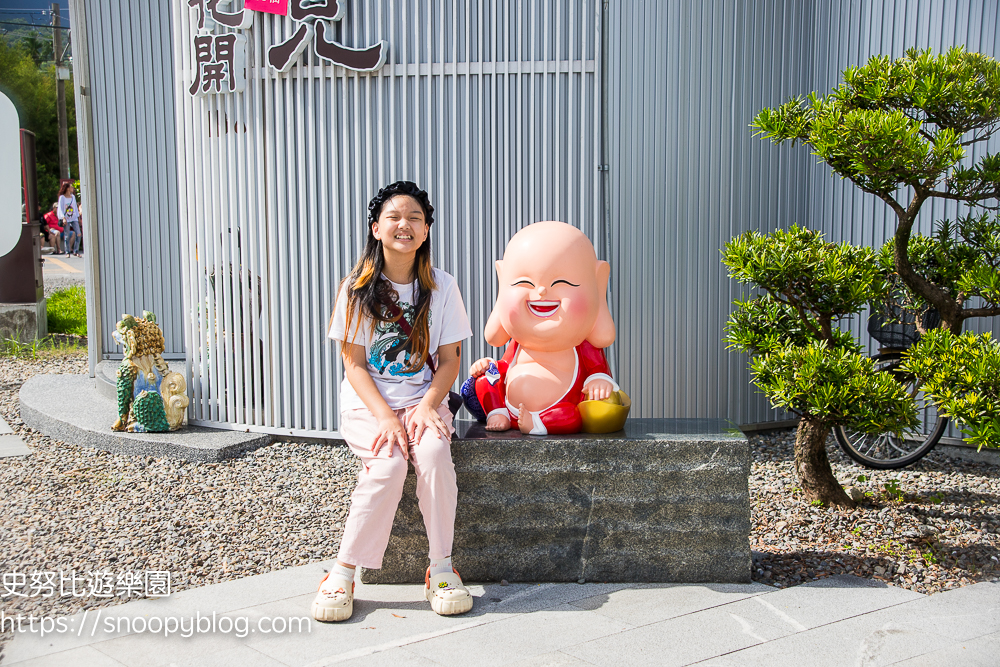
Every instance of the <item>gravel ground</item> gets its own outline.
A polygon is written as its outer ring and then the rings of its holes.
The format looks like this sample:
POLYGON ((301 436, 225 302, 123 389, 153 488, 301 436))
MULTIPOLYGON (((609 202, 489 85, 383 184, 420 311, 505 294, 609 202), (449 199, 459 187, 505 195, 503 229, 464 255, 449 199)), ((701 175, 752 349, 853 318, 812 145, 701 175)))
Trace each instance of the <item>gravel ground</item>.
MULTIPOLYGON (((0 573, 93 572, 170 571, 172 591, 176 591, 335 557, 357 468, 354 457, 343 447, 292 442, 278 443, 233 461, 197 465, 169 459, 120 456, 59 442, 26 428, 20 421, 17 393, 23 381, 37 373, 86 373, 85 352, 33 360, 0 357, 0 413, 34 451, 29 457, 0 459, 0 573)), ((934 453, 906 471, 871 471, 855 465, 833 445, 828 449, 837 477, 871 495, 852 513, 815 507, 803 502, 791 462, 793 433, 787 430, 752 434, 752 535, 755 580, 781 587, 842 573, 875 578, 927 594, 993 578, 1000 572, 997 532, 1000 525, 1000 467, 956 461, 934 453)), ((3 612, 55 616, 124 602, 123 598, 13 596, 0 597, 3 612)), ((11 636, 1 634, 0 648, 11 636)))
POLYGON ((1000 573, 1000 467, 948 458, 935 450, 909 469, 879 472, 859 466, 844 455, 832 438, 827 448, 835 476, 845 486, 854 486, 866 496, 853 512, 815 507, 803 501, 792 461, 794 432, 786 430, 751 435, 752 467, 750 481, 752 523, 751 548, 754 553, 753 579, 782 588, 836 574, 853 574, 928 594, 982 581, 996 580, 1000 573))
MULTIPOLYGON (((85 353, 33 361, 0 356, 0 414, 34 451, 29 457, 0 459, 0 573, 26 572, 31 573, 109 572, 114 575, 151 570, 170 571, 172 591, 199 586, 333 558, 338 550, 348 499, 356 478, 357 460, 343 447, 290 442, 265 447, 237 460, 198 465, 171 459, 121 456, 56 441, 25 427, 20 420, 17 395, 22 382, 36 373, 86 373, 85 353)), ((8 615, 62 616, 87 609, 124 603, 125 598, 43 597, 0 597, 0 608, 8 615)), ((0 635, 0 647, 12 637, 7 633, 0 635)))

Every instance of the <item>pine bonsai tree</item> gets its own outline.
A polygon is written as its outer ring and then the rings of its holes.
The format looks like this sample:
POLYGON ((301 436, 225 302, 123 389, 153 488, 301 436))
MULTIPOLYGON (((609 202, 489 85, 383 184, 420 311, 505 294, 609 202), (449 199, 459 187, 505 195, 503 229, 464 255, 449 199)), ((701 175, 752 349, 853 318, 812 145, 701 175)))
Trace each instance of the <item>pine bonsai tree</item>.
MULTIPOLYGON (((1000 315, 1000 280, 995 263, 961 276, 943 277, 917 267, 911 243, 913 226, 924 203, 935 198, 996 210, 1000 189, 1000 154, 985 153, 976 163, 967 160, 970 148, 985 144, 1000 131, 1000 63, 990 57, 955 47, 942 56, 910 48, 902 59, 874 56, 864 66, 845 69, 842 83, 826 96, 797 97, 776 108, 765 108, 753 119, 752 126, 776 144, 803 142, 838 174, 886 203, 898 218, 890 249, 894 272, 914 297, 940 313, 940 326, 958 335, 966 318, 1000 315), (965 305, 977 292, 986 299, 971 309, 965 305)), ((981 241, 999 237, 1000 221, 995 217, 969 215, 947 229, 979 227, 981 241)), ((948 247, 938 244, 948 265, 959 260, 953 253, 962 243, 948 247)), ((920 240, 917 254, 926 257, 927 242, 920 240)))
POLYGON ((853 508, 854 504, 832 473, 825 444, 833 426, 847 424, 869 432, 899 431, 916 425, 916 409, 912 399, 890 373, 878 373, 851 335, 836 326, 840 319, 860 312, 867 303, 885 290, 884 275, 876 260, 877 250, 827 243, 819 233, 795 226, 766 236, 752 231, 731 240, 723 250, 723 260, 733 278, 763 290, 764 294, 745 301, 737 301, 726 330, 726 343, 752 355, 751 368, 754 381, 775 406, 800 415, 795 444, 795 465, 806 500, 853 508))
POLYGON ((1000 217, 991 212, 1000 208, 1000 154, 984 151, 978 160, 970 158, 970 150, 984 147, 1000 130, 1000 63, 990 57, 956 47, 941 55, 910 49, 901 59, 873 56, 865 66, 845 69, 842 83, 826 96, 795 97, 779 107, 760 110, 751 125, 776 144, 803 142, 838 174, 886 203, 898 219, 893 237, 882 249, 879 260, 888 278, 873 305, 894 301, 913 314, 919 333, 927 334, 935 318, 924 317, 932 311, 939 316, 939 326, 952 334, 936 333, 911 349, 906 362, 943 413, 957 420, 970 440, 981 446, 1000 446, 1000 380, 994 372, 1000 362, 1000 347, 988 336, 960 336, 967 318, 1000 316, 1000 217), (924 203, 935 198, 960 202, 975 210, 955 219, 938 221, 931 237, 913 233, 913 226, 924 203))

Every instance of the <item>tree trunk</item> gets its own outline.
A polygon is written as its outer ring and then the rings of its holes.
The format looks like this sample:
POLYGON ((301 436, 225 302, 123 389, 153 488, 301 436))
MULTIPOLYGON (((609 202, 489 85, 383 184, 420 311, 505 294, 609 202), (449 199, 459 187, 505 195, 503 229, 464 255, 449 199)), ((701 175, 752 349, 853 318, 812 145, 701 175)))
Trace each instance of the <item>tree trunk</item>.
POLYGON ((908 256, 908 248, 913 224, 926 196, 918 193, 911 202, 908 208, 904 210, 890 198, 882 198, 893 207, 897 215, 897 226, 894 236, 894 264, 896 272, 905 285, 914 293, 921 296, 937 310, 941 319, 940 328, 949 329, 954 335, 960 335, 963 328, 962 304, 953 299, 946 289, 929 281, 914 270, 908 256))
POLYGON ((826 441, 831 429, 824 421, 802 417, 797 429, 794 453, 796 470, 807 501, 819 500, 826 506, 855 507, 854 501, 849 497, 836 479, 832 471, 826 451, 826 441))

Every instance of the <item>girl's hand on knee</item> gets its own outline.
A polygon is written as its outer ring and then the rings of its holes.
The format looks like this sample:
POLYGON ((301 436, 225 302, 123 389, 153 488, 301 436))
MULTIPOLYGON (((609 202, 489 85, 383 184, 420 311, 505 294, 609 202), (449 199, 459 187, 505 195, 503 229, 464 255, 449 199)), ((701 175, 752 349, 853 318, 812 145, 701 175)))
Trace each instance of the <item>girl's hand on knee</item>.
POLYGON ((444 438, 450 441, 451 437, 450 431, 441 417, 436 410, 428 407, 422 402, 417 407, 409 418, 408 423, 407 432, 410 440, 414 445, 418 443, 425 430, 430 429, 436 430, 444 438))
POLYGON ((372 444, 371 449, 374 455, 377 456, 383 445, 388 445, 389 449, 388 457, 392 457, 392 452, 395 444, 399 445, 405 459, 409 460, 409 442, 406 431, 403 426, 399 418, 394 414, 392 416, 379 419, 379 433, 372 444))

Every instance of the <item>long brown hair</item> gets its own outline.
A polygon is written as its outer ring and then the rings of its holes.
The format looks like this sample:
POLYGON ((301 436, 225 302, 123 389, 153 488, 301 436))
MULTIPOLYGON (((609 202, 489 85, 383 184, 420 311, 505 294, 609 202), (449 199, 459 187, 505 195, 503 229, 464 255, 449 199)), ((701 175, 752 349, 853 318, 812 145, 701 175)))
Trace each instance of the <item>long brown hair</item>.
POLYGON ((384 258, 381 242, 374 237, 372 226, 378 220, 384 205, 396 196, 411 196, 423 209, 429 236, 418 249, 415 258, 415 317, 404 349, 410 351, 409 364, 405 372, 414 372, 423 367, 429 355, 429 327, 431 294, 436 287, 432 271, 430 227, 433 223, 433 208, 426 193, 413 182, 399 181, 380 189, 369 205, 367 242, 361 256, 345 280, 347 284, 346 331, 350 335, 354 316, 358 315, 354 335, 349 342, 353 342, 365 314, 370 319, 369 326, 373 329, 376 322, 395 322, 404 316, 398 305, 399 296, 388 281, 383 278, 384 258))

